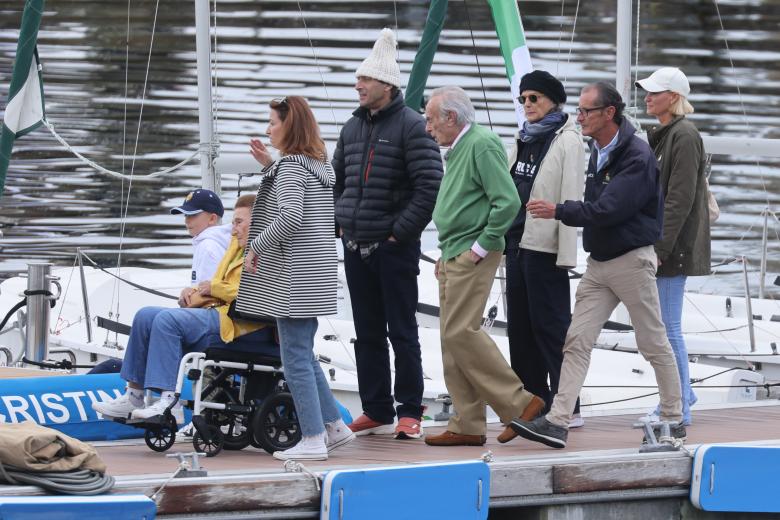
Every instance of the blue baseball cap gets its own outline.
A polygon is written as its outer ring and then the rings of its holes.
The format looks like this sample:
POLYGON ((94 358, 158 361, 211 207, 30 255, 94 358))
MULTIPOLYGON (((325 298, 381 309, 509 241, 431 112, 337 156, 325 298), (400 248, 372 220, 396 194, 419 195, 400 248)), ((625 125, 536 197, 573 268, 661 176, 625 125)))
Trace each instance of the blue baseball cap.
POLYGON ((218 195, 213 191, 205 189, 198 189, 188 194, 181 206, 171 209, 170 213, 175 214, 194 215, 203 212, 207 212, 217 214, 221 218, 224 213, 224 207, 218 195))

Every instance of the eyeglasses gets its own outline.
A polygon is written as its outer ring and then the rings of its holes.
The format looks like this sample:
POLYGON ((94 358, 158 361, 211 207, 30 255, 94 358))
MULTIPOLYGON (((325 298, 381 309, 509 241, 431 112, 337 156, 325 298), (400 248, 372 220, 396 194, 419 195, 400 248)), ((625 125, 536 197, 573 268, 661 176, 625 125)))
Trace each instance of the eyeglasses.
POLYGON ((587 118, 590 113, 596 110, 601 110, 607 108, 607 106, 596 106, 598 107, 586 108, 579 107, 575 110, 578 116, 582 116, 583 118, 587 118))
POLYGON ((521 105, 525 104, 526 100, 530 101, 531 104, 536 104, 541 98, 546 96, 540 94, 538 95, 534 94, 530 94, 532 95, 524 96, 522 95, 517 98, 521 105))

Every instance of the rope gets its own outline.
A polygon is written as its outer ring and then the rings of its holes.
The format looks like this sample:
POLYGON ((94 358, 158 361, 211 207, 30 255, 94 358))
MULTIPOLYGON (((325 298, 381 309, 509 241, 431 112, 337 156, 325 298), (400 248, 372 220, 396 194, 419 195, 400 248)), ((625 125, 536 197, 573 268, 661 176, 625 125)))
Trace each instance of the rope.
MULTIPOLYGON (((88 166, 99 172, 115 178, 132 180, 133 174, 127 175, 116 171, 110 170, 98 164, 80 153, 69 144, 65 140, 61 135, 57 133, 52 123, 47 119, 43 119, 43 124, 52 134, 59 143, 70 152, 88 166)), ((200 147, 193 154, 172 167, 142 175, 135 175, 135 177, 141 177, 149 179, 169 174, 181 168, 201 153, 200 147)))
POLYGON ((287 459, 289 460, 284 461, 283 467, 286 472, 294 472, 303 473, 309 476, 314 480, 317 491, 320 492, 321 490, 320 480, 319 476, 307 469, 303 464, 296 461, 292 459, 287 459))
POLYGON ((2 330, 12 315, 20 309, 25 306, 27 302, 26 297, 12 307, 0 323, 0 330, 2 330))
POLYGON ((0 460, 0 476, 2 480, 12 485, 34 485, 58 494, 79 495, 97 495, 106 493, 113 488, 115 481, 113 477, 90 470, 76 470, 64 472, 32 472, 7 464, 3 464, 0 460))
MULTIPOLYGON (((567 73, 571 59, 573 47, 573 43, 575 35, 576 27, 580 5, 580 0, 578 0, 576 5, 573 24, 572 28, 570 41, 569 46, 569 50, 567 60, 567 73)), ((563 81, 564 85, 567 81, 567 74, 565 74, 563 81)))
POLYGON ((640 12, 641 0, 637 0, 636 22, 635 37, 635 48, 634 71, 634 82, 633 105, 634 118, 637 118, 637 108, 638 89, 637 85, 638 77, 639 55, 639 48, 640 12))
POLYGON ((189 469, 184 461, 182 461, 179 466, 173 474, 164 482, 161 485, 149 498, 157 503, 157 498, 159 494, 170 482, 174 478, 178 475, 181 471, 189 469))
MULTIPOLYGON (((734 63, 724 25, 719 9, 718 0, 713 1, 723 37, 725 47, 728 57, 734 81, 736 85, 739 101, 746 130, 749 135, 753 131, 748 120, 740 85, 739 77, 736 72, 734 63)), ((767 207, 770 207, 770 200, 763 169, 759 160, 757 158, 755 162, 758 168, 763 190, 765 194, 767 207)))
MULTIPOLYGON (((297 3, 302 22, 305 30, 315 63, 315 65, 319 73, 324 92, 330 108, 334 124, 336 126, 337 134, 340 132, 340 126, 336 117, 335 111, 332 100, 329 94, 325 80, 324 75, 320 66, 318 56, 314 47, 300 2, 299 0, 297 3)), ((239 184, 241 178, 239 175, 239 184)))
POLYGON ((131 286, 154 295, 174 300, 178 300, 178 297, 149 288, 123 278, 116 274, 112 273, 99 265, 86 254, 82 252, 83 257, 93 265, 97 269, 131 286))
POLYGON ((468 0, 464 0, 464 5, 467 22, 471 38, 473 50, 481 86, 486 111, 490 128, 493 130, 493 127, 490 112, 490 108, 488 102, 482 73, 472 27, 468 7, 468 0))
POLYGON ((560 57, 561 53, 561 48, 563 36, 563 20, 565 9, 565 0, 561 0, 561 10, 559 18, 560 18, 558 44, 556 60, 556 70, 555 75, 558 76, 559 72, 560 57))

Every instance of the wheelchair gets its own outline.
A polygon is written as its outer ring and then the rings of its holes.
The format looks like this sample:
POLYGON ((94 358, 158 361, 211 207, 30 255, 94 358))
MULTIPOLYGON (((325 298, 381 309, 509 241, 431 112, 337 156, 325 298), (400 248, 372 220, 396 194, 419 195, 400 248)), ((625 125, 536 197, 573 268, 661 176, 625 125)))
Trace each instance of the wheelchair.
POLYGON ((289 448, 301 441, 301 433, 293 400, 283 376, 278 344, 274 339, 274 327, 268 327, 237 338, 233 343, 213 345, 202 352, 186 353, 179 364, 174 401, 161 415, 144 420, 123 420, 126 424, 145 429, 145 442, 150 449, 162 453, 174 445, 178 426, 170 410, 181 397, 185 379, 193 383, 193 400, 182 400, 183 407, 192 410, 193 442, 194 450, 211 458, 224 450, 240 450, 250 445, 271 453, 289 448))

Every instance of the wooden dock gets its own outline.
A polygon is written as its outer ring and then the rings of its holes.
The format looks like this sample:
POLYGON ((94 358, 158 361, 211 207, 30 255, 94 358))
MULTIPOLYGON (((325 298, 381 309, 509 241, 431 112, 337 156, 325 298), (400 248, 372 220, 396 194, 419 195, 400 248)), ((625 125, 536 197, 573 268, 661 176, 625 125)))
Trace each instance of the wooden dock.
MULTIPOLYGON (((630 428, 637 415, 588 417, 584 428, 570 431, 567 449, 557 450, 519 438, 503 446, 495 441, 501 425, 490 425, 485 447, 436 448, 427 446, 420 440, 395 440, 388 436, 360 437, 352 443, 334 451, 328 461, 306 463, 306 469, 317 474, 333 469, 397 466, 479 459, 489 452, 491 457, 490 507, 495 508, 687 496, 689 491, 693 447, 706 443, 749 443, 757 445, 780 445, 780 403, 774 401, 748 407, 694 411, 694 426, 688 429, 687 450, 667 453, 639 454, 642 431, 630 428)), ((115 493, 141 493, 151 496, 156 493, 160 515, 196 515, 235 512, 253 512, 252 518, 316 518, 319 514, 320 495, 313 477, 304 473, 286 473, 281 462, 262 451, 250 448, 240 451, 224 451, 214 458, 201 458, 201 464, 209 471, 206 477, 168 479, 178 466, 178 461, 150 450, 140 440, 96 443, 98 451, 117 481, 115 493)), ((40 494, 37 488, 3 486, 0 495, 23 495, 40 494)), ((167 453, 193 451, 191 442, 178 442, 167 453)), ((428 427, 425 432, 439 433, 443 427, 428 427)), ((431 497, 431 501, 448 499, 444 497, 431 497)))

